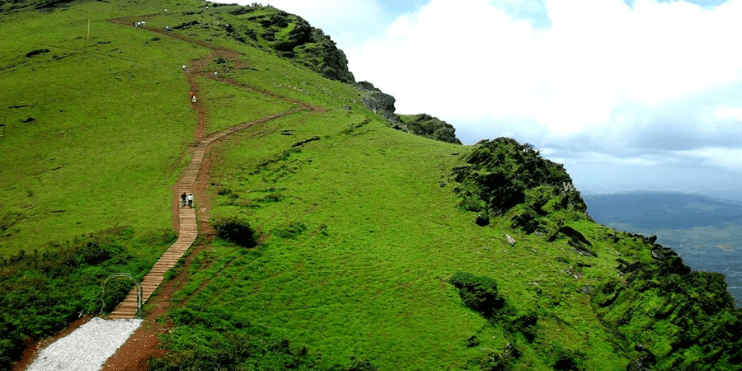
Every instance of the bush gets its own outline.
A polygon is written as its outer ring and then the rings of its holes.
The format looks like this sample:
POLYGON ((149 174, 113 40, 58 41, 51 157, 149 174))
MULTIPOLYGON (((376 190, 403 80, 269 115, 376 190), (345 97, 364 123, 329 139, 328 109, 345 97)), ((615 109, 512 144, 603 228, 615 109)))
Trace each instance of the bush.
POLYGON ((255 232, 246 221, 240 220, 231 216, 230 218, 225 218, 212 220, 212 226, 217 233, 218 237, 244 247, 253 247, 257 245, 256 236, 255 232))
POLYGON ((478 276, 465 272, 457 272, 450 278, 450 283, 459 289, 459 293, 464 305, 480 313, 486 317, 492 317, 496 309, 501 309, 504 305, 504 301, 498 294, 496 281, 492 278, 484 276, 478 276))
POLYGON ((289 239, 295 239, 308 228, 304 223, 300 222, 293 222, 283 228, 278 228, 274 230, 274 234, 279 237, 289 239))

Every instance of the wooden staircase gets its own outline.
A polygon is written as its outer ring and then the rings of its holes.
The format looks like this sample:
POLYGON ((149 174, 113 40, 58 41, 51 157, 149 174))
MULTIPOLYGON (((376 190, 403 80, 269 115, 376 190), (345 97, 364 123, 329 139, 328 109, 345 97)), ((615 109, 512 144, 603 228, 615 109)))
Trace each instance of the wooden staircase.
MULTIPOLYGON (((155 264, 144 278, 141 284, 142 292, 142 304, 144 304, 163 281, 165 272, 171 269, 190 247, 197 237, 197 220, 195 210, 187 206, 179 208, 179 238, 162 256, 155 264)), ((193 193, 197 176, 207 148, 215 142, 233 133, 254 125, 312 108, 304 107, 268 116, 253 122, 244 123, 221 131, 211 135, 197 144, 190 162, 179 184, 177 202, 181 202, 179 195, 183 193, 189 194, 193 193)), ((137 290, 136 286, 108 317, 112 319, 134 319, 137 311, 137 290)))
MULTIPOLYGON (((176 264, 179 258, 183 256, 196 238, 197 234, 197 228, 195 210, 186 206, 179 209, 180 234, 178 239, 161 257, 155 264, 144 278, 141 284, 142 292, 142 303, 146 302, 164 279, 164 274, 176 264)), ((137 290, 136 286, 116 308, 109 317, 113 319, 131 319, 135 317, 137 309, 137 290)), ((187 189, 185 193, 189 193, 187 189)))

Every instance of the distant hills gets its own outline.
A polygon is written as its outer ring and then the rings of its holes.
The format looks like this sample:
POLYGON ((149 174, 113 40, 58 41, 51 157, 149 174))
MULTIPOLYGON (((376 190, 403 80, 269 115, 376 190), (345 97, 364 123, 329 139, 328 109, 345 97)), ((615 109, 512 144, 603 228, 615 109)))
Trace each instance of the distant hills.
POLYGON ((601 196, 586 196, 585 201, 588 206, 588 214, 597 222, 616 229, 647 235, 658 235, 657 243, 675 250, 693 270, 723 273, 729 285, 729 292, 738 300, 742 300, 742 202, 716 199, 693 194, 677 193, 630 192, 601 196))

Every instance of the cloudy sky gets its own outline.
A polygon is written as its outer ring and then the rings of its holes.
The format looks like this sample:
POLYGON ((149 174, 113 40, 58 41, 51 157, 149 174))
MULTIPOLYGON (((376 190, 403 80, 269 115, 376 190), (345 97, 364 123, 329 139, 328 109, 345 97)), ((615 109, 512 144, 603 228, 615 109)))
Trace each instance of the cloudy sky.
POLYGON ((278 8, 298 14, 331 36, 348 55, 350 69, 359 81, 365 79, 396 98, 397 113, 430 113, 456 126, 458 137, 466 144, 502 136, 534 144, 548 159, 564 163, 578 188, 587 194, 638 190, 691 192, 742 201, 742 0, 702 0, 674 1, 652 0, 350 0, 262 0, 278 8))

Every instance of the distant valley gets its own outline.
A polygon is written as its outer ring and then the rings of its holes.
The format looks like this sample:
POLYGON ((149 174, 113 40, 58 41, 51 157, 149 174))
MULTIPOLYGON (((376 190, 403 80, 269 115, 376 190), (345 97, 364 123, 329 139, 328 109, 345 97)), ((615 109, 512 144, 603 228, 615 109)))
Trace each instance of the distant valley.
POLYGON ((723 273, 725 275, 730 292, 738 304, 742 301, 742 202, 715 199, 697 195, 678 193, 620 193, 608 195, 585 195, 585 201, 588 206, 588 214, 597 222, 617 230, 658 236, 657 243, 675 250, 693 270, 723 273))

